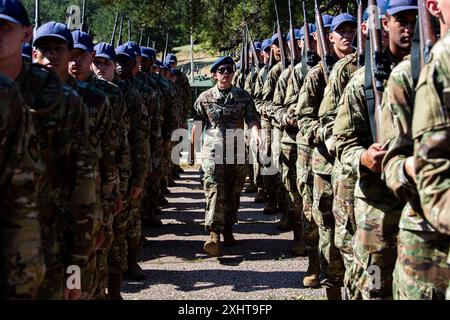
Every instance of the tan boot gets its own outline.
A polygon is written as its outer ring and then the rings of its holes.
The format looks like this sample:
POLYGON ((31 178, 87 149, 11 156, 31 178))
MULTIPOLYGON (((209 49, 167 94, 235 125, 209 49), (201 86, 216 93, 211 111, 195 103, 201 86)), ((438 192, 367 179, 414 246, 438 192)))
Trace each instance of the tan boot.
POLYGON ((230 224, 226 224, 223 233, 223 242, 224 246, 236 246, 237 242, 233 235, 232 229, 232 225, 230 224))
POLYGON ((122 273, 110 273, 108 277, 108 299, 111 300, 123 300, 123 299, 121 295, 122 277, 122 273))
POLYGON ((305 276, 303 279, 303 286, 307 287, 311 287, 313 288, 318 286, 319 284, 320 270, 320 265, 318 251, 316 250, 311 251, 313 252, 309 252, 308 257, 309 257, 308 268, 305 276))
POLYGON ((210 255, 215 257, 221 255, 220 244, 220 240, 219 233, 212 231, 210 233, 210 239, 204 243, 204 250, 210 255))

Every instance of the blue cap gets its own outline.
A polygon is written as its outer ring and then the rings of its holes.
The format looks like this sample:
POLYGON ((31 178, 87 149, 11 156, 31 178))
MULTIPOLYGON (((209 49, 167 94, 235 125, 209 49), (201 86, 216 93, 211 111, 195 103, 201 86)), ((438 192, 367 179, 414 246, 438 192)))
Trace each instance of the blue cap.
MULTIPOLYGON (((271 44, 272 44, 276 41, 278 41, 278 34, 276 33, 272 35, 271 40, 271 44)), ((283 35, 282 34, 283 41, 286 41, 286 37, 283 35)))
MULTIPOLYGON (((310 33, 312 33, 316 31, 316 28, 314 24, 310 23, 308 23, 308 28, 310 33)), ((304 32, 304 28, 303 26, 300 30, 300 39, 303 40, 305 36, 304 32)))
MULTIPOLYGON (((326 14, 325 14, 323 15, 322 16, 322 17, 324 28, 331 27, 333 19, 334 19, 334 16, 326 14)), ((317 27, 316 28, 317 30, 317 27)))
POLYGON ((156 57, 156 53, 154 49, 153 48, 141 46, 141 53, 142 57, 150 59, 155 59, 156 57))
POLYGON ((332 20, 331 29, 331 31, 336 31, 339 27, 341 25, 344 23, 352 23, 356 26, 357 25, 357 21, 356 18, 351 15, 347 13, 343 13, 338 15, 332 20))
POLYGON ((26 10, 21 2, 16 0, 0 0, 0 19, 6 20, 13 23, 17 24, 21 24, 26 26, 30 26, 31 24, 26 10))
POLYGON ((264 51, 266 51, 264 50, 271 46, 271 39, 266 39, 264 40, 263 41, 261 46, 261 50, 264 51))
POLYGON ((99 42, 94 48, 94 49, 96 52, 95 58, 96 57, 104 58, 109 60, 114 61, 116 60, 116 54, 113 46, 109 45, 110 44, 103 42, 99 42))
POLYGON ((254 44, 255 50, 257 51, 261 51, 262 43, 259 41, 255 41, 254 44))
POLYGON ((418 10, 417 0, 388 0, 385 5, 386 12, 390 15, 393 15, 403 11, 414 10, 418 10))
POLYGON ((117 56, 121 55, 126 56, 132 60, 135 60, 136 58, 136 51, 131 47, 125 44, 123 44, 121 45, 115 49, 116 56, 117 56))
POLYGON ((28 43, 24 43, 22 46, 22 57, 23 57, 27 59, 32 60, 32 48, 30 44, 28 43))
POLYGON ((137 43, 133 41, 129 41, 124 44, 125 45, 126 45, 132 48, 135 52, 135 56, 139 56, 143 55, 141 53, 141 48, 138 43, 137 43))
MULTIPOLYGON (((385 16, 386 10, 386 1, 388 0, 377 0, 378 18, 380 19, 385 16)), ((369 8, 366 8, 364 12, 362 20, 365 21, 367 21, 369 17, 369 8)))
POLYGON ((68 43, 70 47, 73 47, 73 43, 74 43, 72 35, 70 31, 65 24, 60 23, 52 21, 43 25, 37 29, 33 43, 34 48, 39 40, 50 37, 60 39, 68 43))
POLYGON ((214 62, 210 69, 211 73, 215 73, 220 65, 227 64, 233 66, 235 69, 235 64, 233 59, 232 58, 228 56, 223 56, 225 57, 221 57, 214 62))
POLYGON ((177 58, 175 54, 171 53, 168 53, 166 57, 164 62, 167 64, 172 63, 177 63, 177 58))
POLYGON ((90 35, 82 31, 78 30, 73 30, 72 35, 74 43, 74 48, 81 49, 88 52, 93 52, 94 50, 94 46, 91 38, 90 35))
MULTIPOLYGON (((299 29, 295 29, 294 27, 294 39, 297 40, 301 39, 301 30, 299 29)), ((286 41, 290 41, 290 31, 287 35, 286 39, 288 40, 286 41)))

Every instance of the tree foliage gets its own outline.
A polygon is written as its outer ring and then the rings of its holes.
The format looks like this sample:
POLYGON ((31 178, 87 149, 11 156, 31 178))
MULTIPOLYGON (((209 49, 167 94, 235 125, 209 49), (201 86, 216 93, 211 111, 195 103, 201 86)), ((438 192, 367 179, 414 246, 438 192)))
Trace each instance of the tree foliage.
MULTIPOLYGON (((138 0, 87 0, 86 20, 95 41, 110 41, 116 13, 124 16, 123 39, 128 40, 127 18, 131 20, 131 39, 138 42, 142 28, 144 32, 144 44, 155 42, 157 51, 165 50, 166 34, 169 34, 169 49, 177 46, 189 44, 191 28, 196 43, 201 43, 204 48, 222 51, 233 51, 239 46, 243 21, 247 22, 253 39, 261 39, 268 38, 273 32, 275 17, 274 0, 138 0)), ((77 5, 82 7, 82 0, 41 0, 41 17, 42 23, 52 20, 66 22, 66 11, 69 5, 77 5)), ((354 12, 354 0, 330 0, 323 3, 323 9, 332 14, 346 10, 349 4, 350 12, 354 12)), ((282 28, 287 33, 289 23, 288 16, 288 0, 277 0, 282 28)), ((291 0, 294 24, 299 26, 303 23, 302 0, 291 0)), ((314 19, 314 0, 305 0, 309 22, 314 19)), ((22 0, 33 20, 35 0, 22 0)))

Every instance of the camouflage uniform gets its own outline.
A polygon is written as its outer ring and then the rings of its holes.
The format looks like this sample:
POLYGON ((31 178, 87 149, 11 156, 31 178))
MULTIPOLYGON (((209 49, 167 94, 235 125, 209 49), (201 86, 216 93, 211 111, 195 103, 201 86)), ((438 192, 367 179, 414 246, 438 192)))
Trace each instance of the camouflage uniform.
POLYGON ((333 188, 333 215, 335 220, 334 243, 336 247, 340 250, 346 270, 350 269, 352 262, 351 240, 355 231, 353 207, 354 198, 353 196, 356 177, 345 170, 340 162, 335 156, 335 150, 334 139, 332 134, 333 126, 339 107, 339 102, 346 86, 353 73, 357 68, 357 54, 351 54, 340 60, 334 65, 329 77, 329 82, 325 91, 318 115, 321 127, 318 132, 316 142, 321 146, 316 149, 329 154, 332 161, 322 158, 323 161, 333 164, 331 181, 333 188))
MULTIPOLYGON (((396 238, 398 230, 398 223, 403 205, 390 191, 381 179, 381 175, 373 172, 363 166, 360 162, 361 156, 373 143, 371 129, 364 88, 365 84, 365 69, 361 68, 355 72, 344 93, 338 112, 334 126, 334 133, 337 140, 336 148, 340 159, 344 167, 352 168, 352 173, 358 177, 355 187, 355 197, 354 210, 357 229, 352 241, 354 259, 350 272, 346 273, 352 282, 349 286, 352 292, 360 291, 363 299, 386 299, 392 297, 392 275, 396 258, 396 238), (379 279, 374 279, 380 274, 379 279)), ((391 57, 390 53, 386 52, 386 57, 391 57)))
POLYGON ((114 232, 114 237, 108 259, 109 274, 121 274, 127 270, 127 226, 130 218, 131 208, 137 207, 141 199, 130 199, 129 195, 132 187, 138 187, 143 188, 147 177, 149 150, 148 139, 149 141, 149 118, 147 108, 144 103, 136 88, 134 88, 129 80, 120 80, 115 79, 114 83, 121 89, 129 117, 129 121, 126 129, 128 133, 127 137, 128 139, 131 162, 131 171, 129 177, 128 184, 124 190, 124 210, 115 217, 113 226, 114 232))
POLYGON ((282 72, 282 62, 279 62, 271 68, 267 75, 267 77, 262 90, 257 96, 256 105, 257 110, 261 116, 262 137, 264 145, 262 149, 266 151, 265 160, 263 166, 263 179, 268 198, 269 204, 277 205, 277 195, 280 190, 279 185, 281 184, 280 177, 280 158, 281 154, 280 145, 282 132, 279 128, 273 125, 270 118, 270 113, 272 108, 275 90, 279 78, 282 72), (264 110, 267 114, 267 117, 263 116, 264 110))
POLYGON ((220 91, 216 86, 200 94, 194 106, 194 120, 202 121, 207 130, 203 145, 203 158, 202 167, 204 171, 204 187, 206 199, 206 209, 205 226, 208 231, 221 232, 226 224, 231 225, 237 222, 237 214, 240 203, 240 194, 246 178, 245 150, 236 150, 236 144, 230 152, 234 151, 232 163, 227 162, 226 138, 227 140, 226 130, 241 129, 243 136, 244 121, 249 124, 258 120, 253 100, 248 93, 241 89, 233 87, 228 91, 220 91))
MULTIPOLYGON (((97 189, 96 206, 96 223, 94 233, 96 238, 105 233, 104 226, 104 220, 109 218, 112 212, 114 202, 113 197, 113 191, 119 183, 118 169, 115 159, 115 149, 117 149, 118 138, 117 125, 114 120, 113 110, 107 95, 96 87, 99 86, 104 89, 103 81, 98 79, 92 78, 91 83, 72 79, 69 83, 80 95, 87 108, 91 122, 92 127, 91 132, 95 132, 95 136, 91 137, 92 145, 96 147, 98 162, 96 182, 97 189)), ((94 251, 89 263, 91 268, 90 279, 86 279, 89 289, 82 293, 82 298, 86 299, 90 299, 94 297, 98 281, 96 253, 94 251)), ((102 245, 97 238, 97 246, 102 245)))
MULTIPOLYGON (((446 299, 450 299, 450 278, 448 272, 450 261, 450 237, 449 192, 448 168, 449 158, 448 148, 449 142, 449 113, 450 101, 447 96, 450 85, 450 54, 449 50, 450 36, 448 32, 432 49, 429 62, 422 71, 417 87, 412 125, 412 137, 414 141, 414 151, 417 186, 424 215, 426 220, 439 234, 430 241, 427 246, 421 246, 422 239, 416 240, 416 246, 423 249, 413 254, 424 254, 425 250, 434 249, 432 262, 428 261, 427 266, 435 266, 430 272, 436 272, 433 286, 427 287, 426 294, 436 294, 436 297, 441 297, 442 292, 447 288, 446 299)), ((422 284, 419 278, 418 283, 422 284)))
MULTIPOLYGON (((313 150, 311 158, 311 169, 314 175, 313 188, 313 203, 312 214, 319 231, 319 247, 321 255, 321 268, 325 276, 325 280, 324 284, 328 287, 340 287, 343 279, 344 269, 342 258, 339 251, 334 244, 334 233, 335 223, 332 211, 333 195, 331 180, 331 174, 334 160, 330 155, 321 136, 322 130, 328 122, 324 115, 319 116, 319 111, 321 107, 321 101, 328 92, 331 85, 327 86, 324 75, 323 67, 319 64, 311 69, 308 73, 301 91, 298 103, 298 114, 301 118, 299 125, 301 135, 313 150)), ((334 81, 334 73, 329 76, 329 84, 334 81)))
POLYGON ((92 256, 95 257, 96 223, 96 192, 95 175, 98 161, 95 154, 96 135, 91 130, 89 115, 87 109, 76 92, 70 86, 61 84, 56 74, 41 66, 29 64, 24 64, 17 80, 26 102, 30 105, 42 155, 44 170, 40 184, 38 199, 39 203, 42 243, 44 249, 46 268, 45 278, 37 294, 37 299, 62 299, 67 267, 73 265, 80 267, 81 273, 81 291, 88 292, 92 283, 92 270, 91 266, 92 256))
POLYGON ((86 81, 92 86, 106 94, 111 106, 112 117, 110 130, 104 140, 108 144, 108 148, 104 152, 108 152, 108 156, 103 153, 101 167, 106 168, 105 172, 111 172, 108 178, 102 180, 103 229, 105 236, 104 240, 97 252, 96 257, 97 286, 95 296, 101 299, 103 299, 108 280, 108 266, 107 261, 109 252, 113 239, 114 204, 118 193, 125 194, 130 172, 130 162, 129 147, 127 137, 127 128, 129 125, 129 118, 120 89, 116 85, 92 76, 86 81), (114 179, 115 171, 118 179, 114 179))
POLYGON ((1 165, 0 178, 0 278, 0 299, 33 299, 44 278, 45 270, 45 263, 41 245, 41 229, 39 221, 38 200, 39 179, 42 174, 43 169, 38 141, 32 122, 30 110, 25 104, 15 83, 0 74, 0 161, 1 165))

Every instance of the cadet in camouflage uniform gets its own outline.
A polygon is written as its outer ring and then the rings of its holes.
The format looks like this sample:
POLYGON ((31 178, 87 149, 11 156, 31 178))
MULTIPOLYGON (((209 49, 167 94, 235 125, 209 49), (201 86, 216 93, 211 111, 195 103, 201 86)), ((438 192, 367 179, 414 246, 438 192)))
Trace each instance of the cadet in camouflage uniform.
MULTIPOLYGON (((440 19, 442 39, 436 43, 431 51, 429 62, 421 73, 417 87, 412 125, 412 136, 414 140, 414 163, 417 185, 424 216, 428 223, 436 230, 437 234, 429 239, 410 232, 409 237, 403 237, 404 243, 413 244, 415 250, 411 252, 416 258, 411 262, 416 263, 425 263, 427 269, 413 270, 414 279, 405 279, 409 285, 411 280, 423 286, 423 277, 429 271, 433 276, 433 285, 425 285, 424 295, 442 298, 442 293, 446 288, 446 299, 450 301, 450 278, 448 272, 450 265, 450 235, 449 192, 448 165, 450 160, 448 150, 449 140, 449 113, 450 101, 448 97, 448 91, 450 87, 450 27, 448 23, 450 18, 448 9, 450 4, 448 0, 438 1, 433 1, 428 7, 433 14, 440 19), (422 257, 427 260, 422 262, 422 257), (432 260, 428 259, 432 255, 432 260)), ((402 270, 409 271, 411 266, 404 264, 402 270)), ((410 254, 409 250, 404 254, 410 254)), ((395 274, 400 276, 399 271, 395 274)))
MULTIPOLYGON (((236 241, 232 233, 232 225, 237 222, 237 213, 239 208, 241 191, 245 182, 246 174, 245 153, 245 146, 236 145, 235 141, 243 141, 243 136, 239 138, 239 130, 243 135, 244 120, 252 131, 257 140, 259 140, 259 129, 257 113, 251 96, 243 90, 232 86, 231 82, 235 66, 231 57, 224 57, 218 59, 210 68, 217 82, 216 86, 206 91, 199 96, 194 106, 195 113, 194 120, 202 122, 207 131, 204 139, 203 148, 202 166, 204 173, 204 185, 206 200, 206 210, 205 225, 210 234, 210 239, 204 244, 204 250, 212 256, 218 256, 221 252, 219 234, 223 233, 224 245, 235 245, 236 241), (232 145, 233 151, 233 163, 229 163, 226 146, 227 130, 235 130, 232 145)), ((202 128, 195 126, 192 134, 195 138, 195 132, 202 132, 202 128)))
MULTIPOLYGON (((258 93, 256 104, 257 110, 261 116, 262 137, 265 144, 263 148, 265 151, 262 169, 262 173, 266 192, 267 193, 268 203, 264 209, 264 214, 275 214, 279 208, 282 212, 286 211, 286 204, 283 198, 286 191, 281 182, 280 174, 281 140, 282 133, 279 127, 271 117, 273 105, 273 100, 277 82, 282 72, 286 66, 282 66, 281 57, 281 51, 278 42, 278 37, 275 33, 271 39, 272 44, 271 47, 276 63, 267 74, 267 78, 260 93, 258 93)), ((283 46, 287 45, 283 36, 283 46)))
MULTIPOLYGON (((41 237, 37 199, 39 187, 39 180, 43 171, 38 140, 32 122, 30 110, 20 94, 15 82, 0 74, 0 162, 2 163, 0 175, 0 299, 33 299, 44 278, 45 270, 45 263, 43 253, 41 249, 41 237)), ((0 4, 0 14, 8 15, 10 19, 22 22, 24 26, 29 26, 29 22, 14 14, 10 11, 10 7, 5 8, 0 4)), ((0 30, 0 38, 5 40, 9 38, 0 30)), ((4 62, 2 53, 0 50, 0 63, 4 62)), ((16 45, 20 45, 19 40, 16 45)), ((16 50, 20 47, 16 46, 16 50)))
POLYGON ((95 264, 95 253, 98 230, 96 225, 98 211, 96 207, 96 178, 98 167, 96 151, 98 138, 92 127, 87 108, 82 102, 78 94, 67 83, 69 76, 67 67, 73 45, 72 35, 64 24, 50 22, 38 28, 33 44, 33 61, 42 65, 48 65, 55 73, 49 71, 40 65, 23 65, 21 74, 17 79, 26 100, 32 107, 37 132, 46 170, 43 175, 42 187, 39 196, 43 243, 46 253, 46 278, 37 295, 38 299, 61 299, 64 287, 64 299, 77 299, 88 296, 93 285, 92 260, 95 264), (81 271, 81 290, 64 286, 66 277, 65 272, 69 266, 78 266, 81 271))
MULTIPOLYGON (((388 145, 388 150, 383 162, 383 180, 399 199, 408 201, 402 212, 399 224, 398 247, 398 255, 393 277, 393 293, 394 299, 410 300, 426 300, 445 299, 446 291, 450 277, 450 265, 447 260, 449 249, 450 238, 448 234, 437 232, 433 225, 425 217, 420 202, 419 194, 415 182, 412 130, 412 122, 415 112, 420 112, 420 119, 416 122, 421 125, 428 122, 422 117, 433 113, 428 111, 436 106, 435 110, 439 112, 444 104, 432 97, 437 97, 434 84, 430 79, 438 79, 444 74, 433 68, 438 60, 441 65, 449 65, 449 52, 445 50, 444 40, 431 53, 432 57, 437 59, 425 67, 418 85, 417 97, 423 104, 417 104, 414 111, 414 88, 410 56, 392 70, 383 98, 383 119, 388 120, 381 125, 382 143, 388 145), (435 52, 441 57, 435 57, 435 52)), ((435 144, 430 145, 426 142, 417 149, 422 168, 429 160, 428 156, 435 144), (424 161, 420 158, 424 145, 427 145, 424 161)), ((444 34, 448 30, 444 27, 440 34, 444 34)), ((450 44, 447 39, 446 45, 450 44)), ((420 133, 425 132, 420 129, 420 133)))
MULTIPOLYGON (((353 239, 354 262, 348 276, 353 281, 349 285, 353 292, 360 291, 363 299, 386 299, 392 297, 392 277, 396 256, 396 240, 399 219, 404 203, 400 202, 389 190, 381 179, 381 162, 386 152, 379 143, 374 143, 370 129, 370 120, 368 112, 366 94, 364 90, 365 84, 365 76, 364 69, 357 70, 349 83, 338 111, 334 127, 334 133, 337 140, 337 151, 344 166, 351 167, 353 172, 358 178, 355 189, 355 218, 357 229, 353 239), (373 270, 380 275, 379 279, 373 279, 373 270)), ((384 75, 389 74, 392 67, 401 61, 410 49, 410 43, 399 40, 402 34, 407 33, 411 35, 411 40, 416 17, 416 2, 409 0, 401 0, 386 4, 387 13, 383 21, 383 28, 389 32, 389 45, 384 54, 384 75)))

